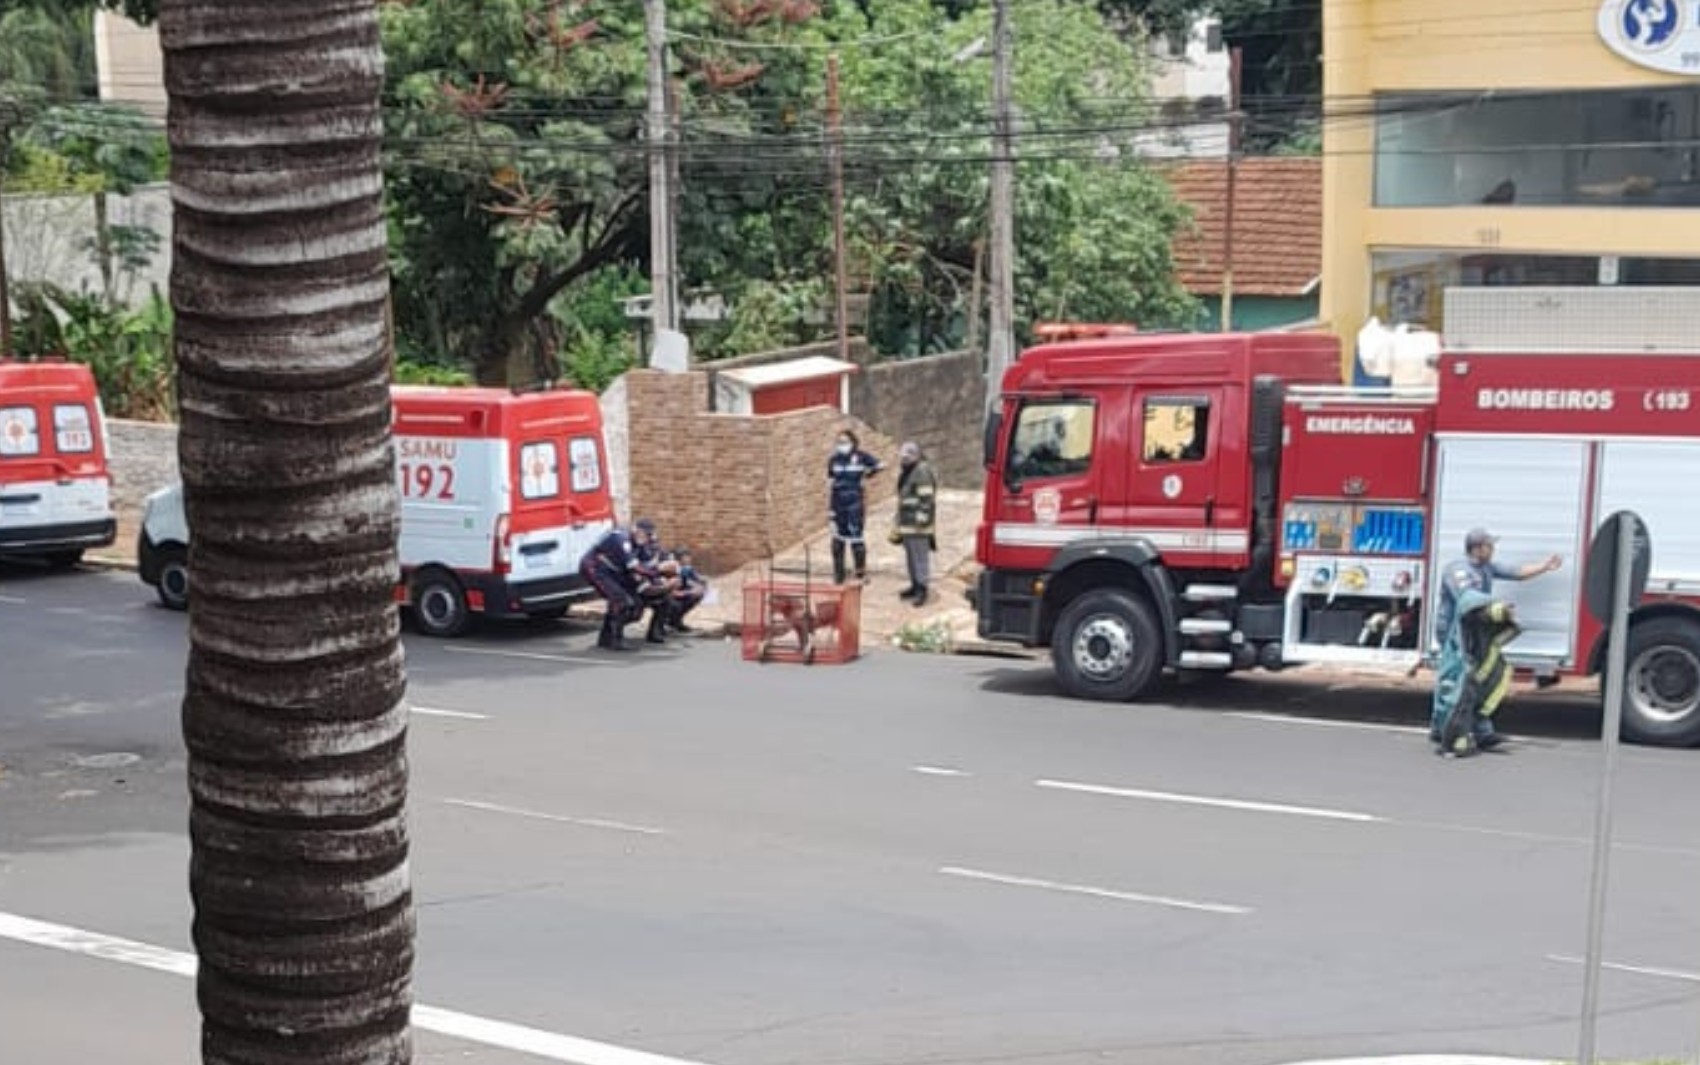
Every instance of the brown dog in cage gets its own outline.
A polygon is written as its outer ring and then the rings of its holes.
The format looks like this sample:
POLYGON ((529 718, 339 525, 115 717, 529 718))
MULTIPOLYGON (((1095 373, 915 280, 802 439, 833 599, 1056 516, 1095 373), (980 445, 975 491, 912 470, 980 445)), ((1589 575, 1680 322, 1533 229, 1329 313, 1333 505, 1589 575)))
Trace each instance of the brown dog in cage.
POLYGON ((812 662, 815 656, 817 634, 828 629, 840 636, 841 604, 835 601, 814 604, 812 608, 807 596, 798 594, 775 594, 767 596, 768 620, 760 650, 761 658, 766 659, 777 647, 777 641, 787 636, 795 637, 798 650, 805 662, 812 662))

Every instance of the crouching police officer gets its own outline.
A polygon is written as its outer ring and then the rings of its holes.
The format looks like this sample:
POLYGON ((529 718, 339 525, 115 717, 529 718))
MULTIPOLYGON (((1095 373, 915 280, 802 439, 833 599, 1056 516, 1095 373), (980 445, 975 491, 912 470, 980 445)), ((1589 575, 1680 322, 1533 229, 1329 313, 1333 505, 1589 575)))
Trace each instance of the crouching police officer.
POLYGON ((683 619, 704 600, 707 589, 706 582, 695 568, 691 551, 686 547, 680 547, 671 554, 676 567, 676 586, 671 590, 668 605, 668 611, 664 626, 680 633, 687 633, 693 631, 683 619))
POLYGON ((580 573, 606 602, 605 615, 597 647, 613 650, 624 650, 624 627, 642 615, 641 590, 646 582, 641 552, 649 550, 655 542, 656 526, 650 519, 640 519, 630 532, 616 525, 592 546, 580 563, 580 573))

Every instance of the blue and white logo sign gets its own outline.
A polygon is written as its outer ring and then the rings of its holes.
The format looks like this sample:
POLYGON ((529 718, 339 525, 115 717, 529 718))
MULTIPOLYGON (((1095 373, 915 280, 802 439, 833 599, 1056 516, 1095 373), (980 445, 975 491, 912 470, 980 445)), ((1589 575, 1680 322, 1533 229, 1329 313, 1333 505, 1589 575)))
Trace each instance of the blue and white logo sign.
POLYGON ((1700 77, 1700 4, 1692 0, 1603 0, 1596 27, 1600 37, 1615 53, 1636 64, 1656 71, 1700 77))

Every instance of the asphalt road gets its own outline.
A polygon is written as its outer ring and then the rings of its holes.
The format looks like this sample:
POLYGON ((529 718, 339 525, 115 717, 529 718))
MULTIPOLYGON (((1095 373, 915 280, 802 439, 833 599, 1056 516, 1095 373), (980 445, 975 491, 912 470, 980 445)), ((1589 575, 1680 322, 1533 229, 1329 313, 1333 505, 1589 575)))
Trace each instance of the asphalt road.
MULTIPOLYGON (((418 1060, 502 1065, 551 1060, 600 1065, 669 1065, 618 1048, 711 1065, 910 1065, 978 1062, 1272 1065, 1314 1057, 1452 1051, 1553 1058, 1574 1053, 1584 934, 1600 718, 1587 699, 1520 694, 1503 725, 1520 739, 1510 754, 1447 762, 1427 753, 1424 695, 1296 674, 1175 686, 1162 706, 1099 706, 1058 698, 1044 667, 999 660, 916 656, 880 649, 845 668, 743 664, 733 642, 700 641, 613 658, 594 650, 594 624, 508 627, 450 643, 409 636, 415 884, 420 916, 419 1001, 455 1014, 421 1029, 418 1060)), ((178 716, 186 627, 129 574, 0 572, 0 1061, 22 1065, 179 1065, 195 1055, 193 984, 168 972, 188 950, 186 806, 178 716), (57 948, 15 931, 21 918, 153 945, 115 961, 66 932, 57 948)), ((1624 749, 1616 830, 1600 1049, 1610 1057, 1694 1054, 1700 1026, 1700 752, 1624 749)))

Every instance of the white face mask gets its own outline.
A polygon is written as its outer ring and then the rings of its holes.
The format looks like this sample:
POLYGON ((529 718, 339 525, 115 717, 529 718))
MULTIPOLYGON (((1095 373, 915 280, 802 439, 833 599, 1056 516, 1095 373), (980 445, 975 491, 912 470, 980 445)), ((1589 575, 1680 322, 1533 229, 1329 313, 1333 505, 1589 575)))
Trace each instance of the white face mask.
POLYGON ((851 454, 852 446, 849 442, 841 441, 836 444, 836 453, 843 455, 851 454))

